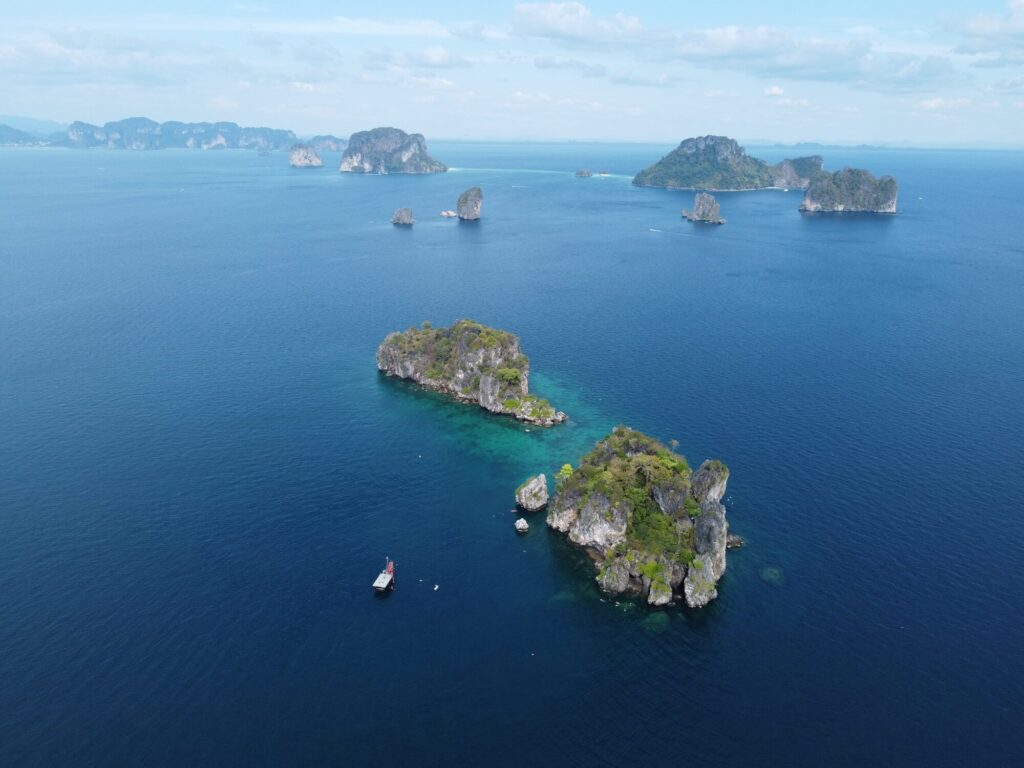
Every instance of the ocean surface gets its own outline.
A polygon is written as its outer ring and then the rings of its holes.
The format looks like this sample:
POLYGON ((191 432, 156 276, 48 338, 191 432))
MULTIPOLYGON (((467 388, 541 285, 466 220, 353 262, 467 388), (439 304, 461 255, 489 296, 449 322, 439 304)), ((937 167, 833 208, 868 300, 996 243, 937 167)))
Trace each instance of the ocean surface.
MULTIPOLYGON (((1022 764, 1024 735, 1024 153, 824 150, 827 168, 855 165, 899 178, 900 213, 893 217, 800 215, 798 191, 718 194, 727 226, 697 227, 679 218, 692 194, 633 188, 629 178, 670 148, 656 145, 430 143, 451 173, 426 177, 340 175, 330 154, 323 170, 289 169, 285 153, 0 150, 0 764, 8 766, 353 765, 398 766, 518 765, 945 766, 1022 764), (529 535, 514 534, 513 489, 528 476, 577 459, 619 422, 679 443, 691 463, 717 457, 729 464, 728 520, 748 545, 730 555, 718 600, 704 610, 656 610, 598 593, 589 562, 532 516, 529 535), (532 362, 531 388, 571 415, 567 425, 541 431, 379 376, 373 352, 387 331, 467 317, 516 332, 532 362), (439 218, 471 184, 484 188, 483 219, 474 225, 439 218), (369 589, 387 555, 397 560, 397 590, 381 600, 369 589), (413 229, 394 229, 387 220, 400 205, 415 210, 413 229), (578 167, 611 174, 577 180, 578 167)), ((756 156, 781 160, 785 150, 749 148, 756 156)))

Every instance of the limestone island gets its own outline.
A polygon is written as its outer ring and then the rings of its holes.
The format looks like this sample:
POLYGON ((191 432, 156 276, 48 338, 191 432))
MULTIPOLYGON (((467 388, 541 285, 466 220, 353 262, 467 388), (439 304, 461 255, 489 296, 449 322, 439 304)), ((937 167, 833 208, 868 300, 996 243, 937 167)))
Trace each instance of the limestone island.
POLYGON ((485 326, 472 320, 458 320, 450 328, 434 327, 426 321, 422 327, 389 334, 378 348, 376 355, 378 369, 385 374, 411 380, 426 388, 447 394, 459 401, 475 403, 493 413, 513 415, 518 420, 545 427, 566 421, 566 414, 557 410, 546 400, 528 393, 529 359, 520 350, 519 339, 514 334, 485 326))
POLYGON ((328 134, 314 136, 306 143, 319 152, 332 152, 343 151, 347 144, 347 140, 328 134))
POLYGON ((887 175, 877 179, 866 170, 848 168, 831 173, 823 172, 813 180, 804 197, 800 210, 806 212, 836 213, 847 212, 862 212, 884 214, 895 214, 897 210, 898 185, 894 178, 887 175))
POLYGON ((457 215, 460 220, 467 221, 475 221, 480 219, 482 202, 482 190, 478 187, 471 187, 460 195, 457 202, 457 215))
POLYGON ((323 167, 323 162, 319 154, 313 147, 303 144, 297 144, 291 148, 289 155, 289 164, 293 167, 323 167))
POLYGON ((722 500, 730 472, 720 461, 705 461, 694 473, 685 459, 656 440, 630 428, 618 426, 583 458, 577 469, 567 464, 557 474, 557 491, 548 504, 547 525, 567 536, 572 543, 585 549, 596 565, 596 580, 601 590, 611 594, 637 593, 653 606, 668 605, 679 595, 690 608, 701 607, 717 597, 716 585, 725 571, 729 531, 722 500))
POLYGON ((338 170, 348 173, 381 174, 401 173, 408 174, 427 174, 447 171, 447 167, 428 155, 425 139, 422 134, 408 134, 397 128, 381 127, 370 130, 353 133, 349 139, 338 170))
POLYGON ((817 155, 788 160, 772 165, 748 155, 735 140, 727 137, 709 135, 685 139, 678 147, 652 166, 638 173, 633 180, 635 186, 671 189, 700 189, 714 191, 737 191, 774 188, 793 188, 806 189, 823 167, 823 157, 817 155))
POLYGON ((721 216, 720 205, 712 195, 704 192, 698 192, 695 196, 693 210, 682 212, 683 217, 692 222, 714 224, 718 225, 725 224, 725 220, 721 216))
POLYGON ((411 227, 415 222, 411 208, 400 208, 395 211, 390 220, 390 223, 397 226, 402 226, 411 227))
POLYGON ((575 176, 579 178, 589 178, 593 176, 593 172, 587 169, 583 169, 576 171, 575 176))

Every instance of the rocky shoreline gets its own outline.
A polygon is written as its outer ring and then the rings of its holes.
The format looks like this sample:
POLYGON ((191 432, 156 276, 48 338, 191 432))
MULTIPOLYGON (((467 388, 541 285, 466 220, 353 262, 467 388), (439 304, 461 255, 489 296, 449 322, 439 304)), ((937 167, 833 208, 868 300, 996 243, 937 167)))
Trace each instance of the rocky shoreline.
POLYGON ((436 328, 426 322, 422 327, 389 334, 378 348, 376 355, 378 369, 386 375, 411 380, 425 388, 443 393, 461 402, 473 403, 493 413, 510 415, 521 421, 548 428, 567 420, 567 415, 553 407, 548 401, 529 393, 529 360, 520 350, 518 337, 513 334, 486 326, 471 320, 459 320, 449 328, 436 328))
POLYGON ((653 606, 664 606, 679 600, 696 609, 717 598, 717 584, 725 571, 729 532, 723 499, 730 470, 719 461, 706 461, 693 473, 684 457, 644 434, 620 425, 594 447, 575 469, 567 464, 558 475, 558 490, 547 506, 547 525, 587 552, 595 564, 599 589, 613 595, 636 594, 653 606))

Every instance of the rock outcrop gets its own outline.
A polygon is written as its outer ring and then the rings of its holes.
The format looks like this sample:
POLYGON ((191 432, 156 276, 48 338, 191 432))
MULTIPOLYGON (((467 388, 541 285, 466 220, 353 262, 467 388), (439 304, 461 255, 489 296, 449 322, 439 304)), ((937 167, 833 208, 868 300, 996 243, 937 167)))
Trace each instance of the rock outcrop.
POLYGON ((397 226, 412 226, 415 222, 411 208, 400 208, 395 211, 389 222, 397 226))
POLYGON ((800 211, 833 213, 848 212, 863 212, 885 214, 893 214, 897 212, 898 184, 892 176, 883 176, 877 179, 866 170, 849 168, 830 173, 821 173, 811 184, 800 207, 800 211))
POLYGON ((789 160, 773 165, 747 155, 744 149, 732 138, 710 135, 686 139, 677 148, 653 165, 637 174, 632 183, 638 186, 674 189, 701 189, 715 191, 733 191, 779 187, 805 188, 813 177, 815 166, 820 171, 822 160, 820 155, 789 160))
POLYGON ((475 403, 493 413, 512 415, 519 420, 542 426, 551 426, 566 420, 566 414, 557 410, 547 401, 528 392, 529 360, 520 350, 519 339, 514 334, 488 327, 471 320, 459 320, 449 328, 435 328, 426 322, 422 327, 389 334, 378 348, 376 355, 378 369, 387 375, 411 380, 427 388, 444 393, 461 401, 475 403))
POLYGON ((514 526, 517 532, 521 534, 527 533, 529 529, 529 524, 524 518, 520 518, 515 521, 514 526))
POLYGON ((460 220, 471 221, 480 219, 482 202, 482 190, 478 187, 471 187, 460 195, 457 202, 457 215, 460 220))
POLYGON ((693 209, 690 211, 683 211, 683 216, 691 222, 717 224, 724 224, 725 220, 721 216, 720 205, 712 195, 704 192, 698 192, 695 196, 693 209))
POLYGON ((729 474, 724 463, 706 460, 695 473, 683 458, 649 436, 620 426, 596 445, 571 474, 560 472, 558 491, 548 504, 547 525, 587 550, 597 564, 596 582, 603 591, 614 594, 637 593, 654 606, 664 606, 680 595, 690 607, 701 607, 717 596, 717 583, 725 571, 728 530, 725 507, 721 504, 729 474))
POLYGON ((544 508, 549 500, 546 477, 543 473, 526 481, 516 490, 515 497, 518 506, 530 512, 535 512, 544 508))
POLYGON ((351 134, 338 170, 349 173, 384 174, 398 173, 411 174, 446 172, 448 168, 428 155, 425 139, 421 134, 408 134, 398 128, 382 127, 351 134))
POLYGON ((301 144, 292 147, 289 154, 289 164, 293 167, 323 167, 323 162, 317 151, 310 146, 301 144))
POLYGON ((584 169, 576 171, 575 176, 581 178, 588 178, 594 175, 590 170, 584 169))

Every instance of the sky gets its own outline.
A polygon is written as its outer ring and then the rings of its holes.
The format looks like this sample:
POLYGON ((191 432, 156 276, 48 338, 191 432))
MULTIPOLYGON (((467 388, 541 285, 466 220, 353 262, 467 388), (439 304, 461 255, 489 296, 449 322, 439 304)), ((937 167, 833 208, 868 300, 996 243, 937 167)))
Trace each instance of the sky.
POLYGON ((859 0, 855 3, 689 1, 512 3, 446 2, 219 2, 183 0, 167 5, 111 0, 100 4, 53 0, 44 3, 0 2, 0 114, 97 123, 133 116, 191 121, 220 120, 342 136, 379 125, 392 125, 433 138, 679 142, 682 137, 715 133, 749 140, 896 143, 939 146, 1024 145, 1024 0, 859 0))

